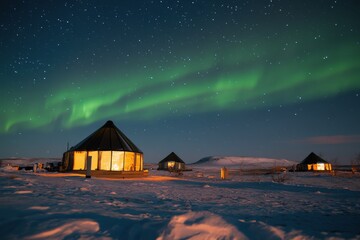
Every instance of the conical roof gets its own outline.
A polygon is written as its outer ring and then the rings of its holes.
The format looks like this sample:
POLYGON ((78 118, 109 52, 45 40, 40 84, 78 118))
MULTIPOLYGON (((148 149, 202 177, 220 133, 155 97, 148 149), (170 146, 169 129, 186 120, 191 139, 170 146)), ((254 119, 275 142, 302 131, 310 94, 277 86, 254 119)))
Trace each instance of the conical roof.
POLYGON ((325 163, 329 163, 314 153, 312 152, 300 163, 303 164, 308 164, 325 163))
POLYGON ((172 161, 182 163, 184 163, 184 161, 180 158, 173 152, 172 151, 169 155, 159 162, 160 163, 168 162, 172 161))
POLYGON ((70 149, 70 151, 80 151, 85 150, 89 151, 106 150, 129 151, 132 152, 143 153, 135 144, 131 142, 131 140, 127 138, 125 134, 120 131, 114 124, 112 121, 107 121, 104 125, 79 143, 70 149))

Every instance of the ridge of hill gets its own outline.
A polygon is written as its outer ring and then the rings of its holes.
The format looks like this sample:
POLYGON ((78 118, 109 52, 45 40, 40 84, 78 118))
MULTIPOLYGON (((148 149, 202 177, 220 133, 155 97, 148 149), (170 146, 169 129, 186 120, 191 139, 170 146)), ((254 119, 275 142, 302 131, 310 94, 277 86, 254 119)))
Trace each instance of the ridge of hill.
POLYGON ((241 168, 262 168, 283 167, 289 167, 297 164, 297 162, 285 159, 266 158, 260 157, 252 157, 230 156, 209 156, 203 158, 192 164, 192 166, 197 167, 218 167, 241 168))

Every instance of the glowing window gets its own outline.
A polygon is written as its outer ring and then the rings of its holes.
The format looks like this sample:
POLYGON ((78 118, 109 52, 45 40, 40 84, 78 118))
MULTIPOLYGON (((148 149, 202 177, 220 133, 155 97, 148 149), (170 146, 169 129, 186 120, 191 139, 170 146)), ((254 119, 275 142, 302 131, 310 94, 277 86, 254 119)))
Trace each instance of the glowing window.
POLYGON ((317 170, 325 170, 325 166, 324 163, 317 163, 317 170))
POLYGON ((174 161, 170 161, 169 163, 168 161, 168 168, 174 168, 175 164, 175 162, 174 161))
POLYGON ((101 151, 99 152, 100 160, 100 170, 110 170, 111 162, 111 151, 101 151))
POLYGON ((124 164, 124 152, 117 151, 113 151, 112 154, 112 163, 111 170, 118 171, 122 171, 124 167, 123 162, 124 164))
POLYGON ((134 171, 135 169, 135 153, 133 152, 125 152, 125 160, 124 171, 134 171))
POLYGON ((332 170, 331 165, 332 164, 325 164, 326 166, 326 170, 332 170))
POLYGON ((74 154, 74 163, 73 170, 84 170, 85 168, 85 162, 86 156, 86 152, 82 151, 76 151, 74 154))
POLYGON ((143 170, 142 169, 142 164, 143 166, 142 161, 142 154, 138 153, 136 153, 135 169, 137 171, 143 170))

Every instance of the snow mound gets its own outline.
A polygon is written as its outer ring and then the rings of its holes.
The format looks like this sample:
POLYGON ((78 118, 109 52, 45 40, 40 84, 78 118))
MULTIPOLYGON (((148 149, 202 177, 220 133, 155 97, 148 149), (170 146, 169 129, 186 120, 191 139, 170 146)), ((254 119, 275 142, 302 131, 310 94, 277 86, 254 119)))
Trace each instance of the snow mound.
POLYGON ((221 217, 212 213, 208 212, 189 212, 183 215, 173 216, 166 229, 157 239, 158 240, 183 239, 199 240, 206 239, 246 239, 248 238, 238 231, 236 227, 228 223, 221 217))
POLYGON ((100 228, 98 223, 92 220, 89 220, 85 219, 83 220, 75 220, 71 222, 66 223, 60 226, 53 229, 36 234, 29 237, 27 239, 31 239, 35 240, 36 239, 40 240, 41 239, 63 239, 67 237, 76 236, 79 234, 83 237, 88 235, 89 236, 94 233, 99 232, 100 228))
POLYGON ((210 156, 201 159, 193 164, 193 166, 197 167, 214 167, 219 168, 219 167, 242 168, 262 168, 283 167, 289 167, 297 164, 297 162, 292 161, 284 159, 263 158, 249 157, 226 156, 210 156))

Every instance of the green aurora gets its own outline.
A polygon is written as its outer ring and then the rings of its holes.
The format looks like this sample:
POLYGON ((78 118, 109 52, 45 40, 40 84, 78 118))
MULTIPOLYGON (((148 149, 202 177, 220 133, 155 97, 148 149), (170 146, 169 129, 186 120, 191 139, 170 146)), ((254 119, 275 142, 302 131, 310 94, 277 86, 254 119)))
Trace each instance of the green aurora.
POLYGON ((331 97, 344 92, 360 89, 360 47, 352 43, 345 42, 340 45, 326 45, 326 55, 323 47, 319 48, 321 44, 315 44, 308 50, 313 53, 309 56, 294 57, 301 50, 295 47, 288 49, 284 55, 276 56, 274 52, 261 56, 260 59, 250 52, 242 51, 248 48, 224 50, 217 58, 210 56, 204 57, 194 54, 188 62, 177 64, 170 64, 160 70, 154 67, 127 72, 123 69, 112 73, 85 79, 86 84, 77 87, 72 80, 82 77, 75 75, 64 80, 61 76, 53 76, 59 80, 57 86, 50 89, 44 89, 42 94, 32 94, 28 91, 21 92, 22 103, 17 106, 13 103, 13 99, 3 98, 3 110, 1 116, 1 132, 7 132, 20 128, 40 128, 45 127, 55 121, 60 120, 65 128, 89 124, 101 120, 115 117, 121 119, 144 120, 155 119, 165 116, 184 114, 195 114, 203 112, 224 110, 233 111, 256 108, 267 108, 277 105, 288 105, 300 101, 309 101, 324 97, 331 97), (272 63, 266 63, 263 59, 278 59, 272 63))
MULTIPOLYGON (((103 28, 97 21, 91 22, 92 32, 85 32, 81 21, 75 22, 69 30, 73 30, 73 34, 69 36, 53 27, 40 35, 40 39, 35 38, 35 43, 25 40, 11 41, 19 44, 7 49, 12 55, 20 44, 28 46, 26 53, 36 48, 39 59, 46 59, 47 63, 27 57, 25 62, 31 62, 39 67, 27 66, 2 74, 3 87, 1 97, 0 132, 11 132, 21 129, 46 129, 56 122, 63 128, 86 125, 111 118, 135 120, 155 120, 159 118, 222 111, 234 111, 269 108, 279 105, 285 106, 300 102, 307 102, 360 89, 360 45, 357 33, 357 24, 353 18, 343 18, 344 14, 355 17, 356 11, 348 12, 348 5, 337 10, 332 3, 327 11, 315 12, 311 9, 305 9, 303 4, 289 4, 272 3, 263 9, 263 4, 253 4, 259 13, 253 16, 252 10, 244 15, 235 15, 229 5, 206 4, 198 9, 190 4, 188 11, 193 14, 193 19, 185 18, 181 21, 169 14, 169 22, 151 25, 153 31, 147 31, 144 18, 122 20, 121 24, 109 21, 110 28, 103 28), (113 33, 111 27, 124 26, 129 33, 110 42, 113 33), (60 36, 64 39, 55 46, 65 45, 63 51, 50 48, 60 36), (46 43, 46 52, 41 51, 46 34, 55 36, 46 43), (186 28, 178 28, 179 22, 192 20, 194 22, 186 28), (272 16, 260 15, 267 7, 271 8, 272 16), (203 18, 202 11, 207 14, 214 13, 214 18, 203 18), (86 47, 80 39, 90 39, 94 38, 86 47), (126 39, 125 43, 116 46, 116 40, 126 39), (217 19, 222 19, 224 23, 211 24, 217 19), (111 45, 105 52, 99 46, 111 45), (114 51, 118 46, 124 49, 121 53, 114 51), (92 35, 96 30, 101 34, 96 38, 92 35)), ((74 10, 88 21, 92 18, 80 7, 74 10)), ((43 19, 39 18, 33 23, 42 29, 43 19)), ((56 11, 52 6, 43 6, 51 12, 56 11)), ((323 5, 310 3, 322 10, 323 5)), ((63 24, 59 17, 54 21, 63 24)), ((2 62, 7 63, 8 59, 2 58, 2 62)), ((156 5, 154 12, 161 7, 156 5)), ((29 36, 36 37, 30 31, 29 36)), ((112 8, 106 10, 112 13, 112 8)))

